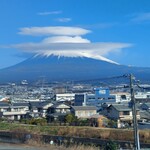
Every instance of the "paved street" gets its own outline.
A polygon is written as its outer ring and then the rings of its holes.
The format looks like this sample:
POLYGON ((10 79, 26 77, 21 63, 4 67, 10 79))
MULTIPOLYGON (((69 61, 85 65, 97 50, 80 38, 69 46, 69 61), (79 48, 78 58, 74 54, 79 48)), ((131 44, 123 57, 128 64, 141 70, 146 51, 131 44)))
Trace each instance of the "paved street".
POLYGON ((0 143, 0 150, 38 150, 41 148, 36 148, 24 145, 8 144, 6 144, 0 143))

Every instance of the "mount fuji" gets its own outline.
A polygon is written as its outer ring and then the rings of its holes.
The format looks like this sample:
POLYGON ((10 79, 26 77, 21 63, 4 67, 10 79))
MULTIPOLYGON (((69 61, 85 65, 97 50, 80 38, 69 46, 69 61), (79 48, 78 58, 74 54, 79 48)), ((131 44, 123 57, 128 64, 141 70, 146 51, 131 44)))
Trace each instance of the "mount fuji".
POLYGON ((50 55, 37 55, 27 59, 24 61, 13 66, 3 69, 0 70, 0 83, 11 82, 20 82, 20 81, 25 79, 29 81, 35 81, 39 79, 39 77, 44 76, 49 81, 55 81, 84 80, 95 79, 107 77, 116 76, 125 74, 132 73, 139 79, 145 81, 150 80, 150 68, 135 67, 131 67, 122 65, 120 65, 110 60, 103 57, 99 56, 99 58, 92 58, 84 56, 80 57, 81 56, 75 57, 61 56, 52 54, 50 55))

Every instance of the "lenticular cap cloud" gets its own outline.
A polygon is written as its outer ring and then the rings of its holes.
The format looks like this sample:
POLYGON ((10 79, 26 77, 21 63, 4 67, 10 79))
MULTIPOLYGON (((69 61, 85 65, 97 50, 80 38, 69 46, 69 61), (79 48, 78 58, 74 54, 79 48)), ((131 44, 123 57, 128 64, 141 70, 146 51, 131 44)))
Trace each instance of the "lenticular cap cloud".
POLYGON ((120 52, 123 48, 127 48, 132 46, 133 45, 129 43, 113 42, 100 42, 94 43, 87 39, 82 37, 81 36, 91 32, 90 30, 87 30, 83 28, 77 27, 72 27, 56 26, 52 27, 39 27, 21 28, 19 34, 25 35, 40 36, 49 36, 41 41, 36 43, 32 42, 28 43, 23 43, 10 45, 6 48, 15 48, 23 51, 29 53, 33 53, 37 55, 39 54, 48 56, 52 54, 62 56, 68 56, 75 57, 84 56, 97 59, 101 59, 109 61, 107 60, 109 59, 102 57, 104 56, 108 56, 108 54, 113 53, 111 52, 116 53, 120 52))
POLYGON ((83 38, 80 36, 73 36, 75 37, 69 36, 52 36, 54 37, 49 37, 44 39, 42 42, 43 43, 91 43, 90 40, 83 38))
POLYGON ((28 43, 13 45, 11 46, 14 48, 20 49, 24 51, 25 52, 31 53, 35 53, 36 54, 35 56, 39 55, 48 56, 53 55, 51 54, 56 55, 68 57, 87 57, 107 61, 118 64, 117 63, 108 59, 102 56, 105 56, 111 52, 115 53, 120 52, 121 49, 132 46, 132 44, 126 43, 113 43, 109 42, 93 43, 58 43, 56 42, 50 43, 51 40, 46 39, 39 43, 28 43))
POLYGON ((91 32, 90 30, 85 29, 78 27, 72 27, 58 26, 54 27, 50 26, 51 27, 30 27, 20 28, 20 30, 19 34, 26 35, 38 36, 49 35, 62 35, 77 36, 84 35, 91 32))
POLYGON ((126 48, 132 46, 131 44, 127 43, 113 43, 109 42, 93 43, 56 43, 51 43, 43 41, 39 43, 27 43, 12 45, 11 47, 15 48, 20 49, 26 52, 37 53, 41 53, 46 51, 47 53, 49 50, 50 54, 52 50, 54 52, 61 51, 65 51, 67 52, 72 51, 77 52, 81 51, 85 53, 92 53, 90 52, 100 55, 106 55, 111 52, 117 52, 123 48, 126 48))

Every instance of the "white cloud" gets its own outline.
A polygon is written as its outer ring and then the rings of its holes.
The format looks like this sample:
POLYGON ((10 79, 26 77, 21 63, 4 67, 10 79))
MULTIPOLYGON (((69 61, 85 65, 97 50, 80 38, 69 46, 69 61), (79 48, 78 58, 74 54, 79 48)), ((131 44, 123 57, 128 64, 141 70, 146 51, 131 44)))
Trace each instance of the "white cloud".
MULTIPOLYGON (((53 54, 54 55, 64 56, 69 57, 86 57, 103 60, 106 61, 113 63, 117 63, 104 57, 113 52, 113 53, 117 53, 121 51, 123 48, 127 48, 132 46, 132 44, 126 43, 116 43, 110 42, 92 43, 74 43, 67 43, 63 42, 61 43, 57 43, 55 40, 56 37, 53 38, 47 38, 42 41, 39 43, 28 43, 12 45, 11 44, 10 48, 16 48, 25 52, 31 53, 35 53, 36 55, 40 55, 49 56, 53 54)), ((70 40, 69 37, 68 39, 70 40)))
MULTIPOLYGON (((93 43, 89 40, 85 38, 81 37, 81 36, 91 32, 90 30, 85 30, 87 29, 76 27, 72 27, 57 26, 53 27, 41 27, 21 28, 20 30, 20 34, 27 35, 41 35, 50 36, 46 38, 45 38, 41 41, 37 43, 29 42, 31 43, 24 43, 11 45, 6 48, 15 48, 23 51, 24 52, 30 53, 34 53, 37 55, 44 55, 48 56, 52 54, 56 55, 65 56, 76 57, 78 56, 83 57, 81 56, 87 57, 104 60, 108 61, 107 57, 105 59, 104 56, 108 56, 108 54, 113 53, 120 53, 123 48, 127 48, 132 46, 133 45, 129 43, 111 42, 101 42, 93 43)), ((109 60, 109 62, 114 62, 112 61, 109 60)))
POLYGON ((63 12, 61 11, 49 11, 47 12, 40 12, 36 14, 40 15, 44 15, 42 16, 46 15, 50 15, 61 14, 63 12))
POLYGON ((136 22, 150 21, 150 12, 146 13, 142 13, 134 14, 132 19, 130 20, 136 22))
POLYGON ((58 26, 50 27, 52 26, 48 27, 32 27, 28 28, 30 27, 21 28, 19 34, 26 35, 38 36, 47 35, 45 36, 50 35, 66 35, 73 36, 84 35, 91 32, 92 31, 88 30, 78 27, 72 27, 58 26))
POLYGON ((67 42, 69 43, 62 42, 58 43, 55 41, 55 37, 54 39, 49 38, 51 39, 46 39, 39 43, 26 43, 13 45, 9 46, 15 48, 22 50, 26 52, 37 53, 51 53, 53 52, 58 53, 56 52, 62 53, 67 52, 67 53, 71 52, 76 53, 89 54, 94 56, 99 55, 105 56, 111 52, 117 52, 124 48, 131 47, 132 45, 128 43, 114 43, 110 42, 92 43, 88 43, 88 40, 87 43, 79 43, 67 42))
POLYGON ((69 18, 57 18, 56 21, 61 22, 69 22, 73 19, 69 18))
POLYGON ((49 37, 44 39, 42 42, 45 43, 89 43, 91 42, 87 39, 83 38, 79 36, 72 37, 70 36, 52 36, 54 37, 49 37))

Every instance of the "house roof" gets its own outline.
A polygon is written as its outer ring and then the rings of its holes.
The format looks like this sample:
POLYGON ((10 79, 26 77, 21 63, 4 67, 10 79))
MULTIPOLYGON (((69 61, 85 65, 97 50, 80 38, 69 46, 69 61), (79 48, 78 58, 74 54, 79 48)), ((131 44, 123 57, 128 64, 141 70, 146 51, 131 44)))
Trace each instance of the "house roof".
POLYGON ((144 104, 150 108, 150 103, 146 103, 144 104))
POLYGON ((3 107, 8 107, 15 108, 22 107, 26 107, 27 106, 28 108, 29 104, 30 103, 13 103, 9 104, 11 103, 0 102, 0 108, 3 107))
POLYGON ((78 110, 96 110, 98 109, 94 106, 72 106, 73 109, 77 111, 78 110))
POLYGON ((124 104, 113 104, 108 107, 113 107, 118 111, 132 111, 132 107, 131 109, 128 105, 124 104))
POLYGON ((40 106, 43 107, 47 105, 52 104, 52 103, 48 101, 44 101, 40 103, 40 106))
POLYGON ((63 104, 64 106, 65 104, 67 108, 70 107, 70 106, 62 102, 59 102, 54 104, 50 107, 52 108, 56 108, 63 104))
POLYGON ((140 111, 140 118, 149 119, 150 121, 150 112, 146 111, 140 111))
POLYGON ((33 107, 39 108, 40 106, 40 102, 29 102, 30 106, 33 107))
POLYGON ((22 106, 27 107, 25 106, 29 107, 29 103, 12 103, 12 106, 22 106))
POLYGON ((52 102, 46 101, 42 102, 30 102, 31 107, 41 108, 51 103, 52 102))
POLYGON ((9 107, 9 103, 4 102, 0 102, 0 108, 3 107, 9 107))

